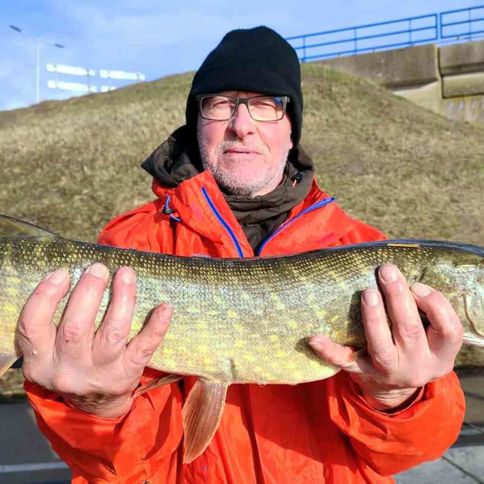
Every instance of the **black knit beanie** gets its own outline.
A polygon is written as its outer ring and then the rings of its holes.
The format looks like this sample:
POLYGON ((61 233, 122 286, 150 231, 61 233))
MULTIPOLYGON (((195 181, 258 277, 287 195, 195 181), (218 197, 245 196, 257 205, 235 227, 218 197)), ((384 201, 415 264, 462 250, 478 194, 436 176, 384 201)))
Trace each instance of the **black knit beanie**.
POLYGON ((202 94, 207 94, 230 90, 251 91, 271 95, 286 95, 291 97, 287 107, 292 127, 292 141, 296 147, 301 137, 303 101, 301 86, 300 64, 296 52, 286 40, 273 30, 264 26, 254 28, 234 30, 226 34, 216 48, 208 55, 195 75, 187 101, 186 114, 186 124, 195 130, 198 116, 198 106, 195 96, 202 94))

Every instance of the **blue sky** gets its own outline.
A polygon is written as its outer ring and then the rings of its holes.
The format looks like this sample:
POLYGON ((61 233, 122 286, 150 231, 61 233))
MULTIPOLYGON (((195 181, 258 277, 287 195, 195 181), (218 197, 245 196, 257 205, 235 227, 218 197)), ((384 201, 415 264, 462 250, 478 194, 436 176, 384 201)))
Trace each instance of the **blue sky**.
MULTIPOLYGON (((286 37, 295 35, 476 6, 484 5, 484 0, 341 0, 337 1, 315 0, 239 0, 235 1, 217 0, 116 0, 104 2, 92 0, 0 0, 0 110, 26 106, 35 103, 36 46, 33 40, 10 29, 10 23, 48 44, 59 43, 65 45, 65 50, 46 45, 41 48, 41 100, 70 97, 70 92, 47 89, 47 79, 53 77, 45 71, 45 63, 73 65, 96 69, 109 69, 144 73, 149 81, 171 74, 195 70, 209 51, 214 47, 225 33, 233 28, 248 27, 264 24, 273 28, 286 37)), ((64 80, 84 82, 73 78, 64 80)))

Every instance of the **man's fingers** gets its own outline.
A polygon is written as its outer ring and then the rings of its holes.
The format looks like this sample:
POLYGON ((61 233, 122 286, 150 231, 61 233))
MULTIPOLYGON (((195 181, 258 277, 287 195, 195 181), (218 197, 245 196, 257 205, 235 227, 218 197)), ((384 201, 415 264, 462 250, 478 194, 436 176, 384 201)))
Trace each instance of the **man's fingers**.
POLYGON ((69 274, 63 269, 58 269, 42 280, 28 299, 20 315, 17 330, 17 342, 24 356, 24 360, 28 360, 30 356, 41 356, 47 352, 51 355, 53 344, 55 339, 56 329, 52 322, 59 303, 66 294, 69 287, 69 274))
POLYGON ((382 298, 378 290, 373 288, 369 288, 362 292, 361 311, 367 342, 367 350, 376 368, 380 370, 387 371, 398 366, 398 351, 393 341, 392 334, 386 314, 382 298))
POLYGON ((396 345, 404 351, 423 351, 427 345, 426 336, 414 298, 407 284, 405 279, 395 265, 391 264, 384 264, 378 271, 379 280, 385 298, 386 306, 390 320, 392 324, 392 332, 396 345))
POLYGON ((449 358, 453 361, 462 343, 463 333, 463 327, 458 316, 447 299, 439 292, 422 283, 414 283, 411 289, 419 308, 426 316, 430 323, 427 333, 430 349, 440 357, 449 358))
POLYGON ((83 359, 89 353, 94 334, 94 322, 98 312, 104 291, 107 286, 109 274, 108 270, 103 264, 95 263, 82 275, 77 285, 73 290, 65 311, 62 321, 58 329, 56 341, 56 350, 61 357, 79 359, 83 359))
POLYGON ((361 373, 362 370, 357 360, 357 352, 349 347, 340 345, 334 342, 329 338, 323 335, 310 337, 309 344, 318 356, 331 364, 342 368, 343 370, 354 373, 361 373))
POLYGON ((130 370, 135 372, 143 369, 149 362, 153 354, 160 344, 168 329, 172 317, 173 309, 171 305, 163 304, 153 310, 147 323, 138 335, 133 338, 128 345, 125 355, 125 364, 130 370))
POLYGON ((124 350, 129 334, 136 301, 136 277, 134 271, 126 266, 118 270, 113 279, 112 288, 112 297, 107 311, 103 321, 96 335, 93 347, 93 360, 100 362, 108 362, 113 360, 124 350))

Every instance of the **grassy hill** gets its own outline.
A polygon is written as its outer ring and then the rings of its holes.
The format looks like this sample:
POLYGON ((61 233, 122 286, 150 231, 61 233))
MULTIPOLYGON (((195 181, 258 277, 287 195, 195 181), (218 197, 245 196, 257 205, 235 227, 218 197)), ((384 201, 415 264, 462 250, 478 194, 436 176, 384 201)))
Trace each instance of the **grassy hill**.
MULTIPOLYGON (((305 97, 304 125, 302 142, 315 161, 321 185, 335 197, 352 214, 377 226, 393 237, 444 239, 484 244, 484 218, 481 210, 484 181, 484 126, 453 122, 412 104, 371 83, 314 64, 303 66, 303 85, 305 97)), ((110 217, 152 198, 149 176, 139 168, 140 162, 174 129, 183 122, 185 101, 192 75, 186 74, 164 78, 158 81, 131 86, 113 92, 45 103, 26 109, 0 112, 0 212, 29 220, 70 237, 92 241, 101 227, 110 217)))
MULTIPOLYGON (((302 142, 315 161, 321 185, 334 196, 350 213, 380 228, 392 237, 444 239, 484 245, 484 218, 482 214, 484 179, 484 126, 453 122, 421 108, 367 81, 336 72, 317 64, 303 65, 303 86, 305 97, 304 125, 302 142)), ((96 94, 64 101, 46 102, 30 108, 0 113, 0 213, 28 220, 72 238, 92 241, 102 226, 113 216, 153 198, 150 189, 150 177, 139 168, 140 162, 183 121, 186 97, 193 74, 184 74, 132 86, 105 94, 96 94)))

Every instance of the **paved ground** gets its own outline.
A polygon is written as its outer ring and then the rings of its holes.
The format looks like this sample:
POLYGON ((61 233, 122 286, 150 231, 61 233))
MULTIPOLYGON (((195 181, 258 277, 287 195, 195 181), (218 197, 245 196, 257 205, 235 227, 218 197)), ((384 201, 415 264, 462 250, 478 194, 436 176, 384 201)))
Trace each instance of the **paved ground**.
POLYGON ((398 484, 474 484, 478 483, 484 484, 484 369, 477 374, 459 375, 466 397, 466 410, 465 423, 462 429, 460 437, 456 443, 441 459, 427 463, 396 476, 395 477, 398 484))
MULTIPOLYGON (((68 484, 70 475, 69 471, 53 452, 45 440, 36 428, 31 410, 26 402, 0 404, 0 447, 1 451, 0 462, 0 484, 68 484)), ((458 441, 441 459, 427 463, 411 470, 395 476, 398 484, 484 484, 484 370, 478 374, 462 376, 461 381, 465 391, 467 403, 466 421, 458 441)))

